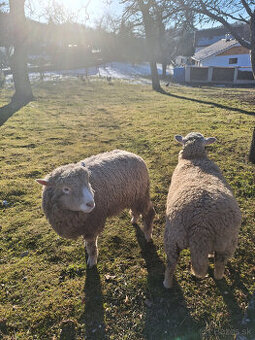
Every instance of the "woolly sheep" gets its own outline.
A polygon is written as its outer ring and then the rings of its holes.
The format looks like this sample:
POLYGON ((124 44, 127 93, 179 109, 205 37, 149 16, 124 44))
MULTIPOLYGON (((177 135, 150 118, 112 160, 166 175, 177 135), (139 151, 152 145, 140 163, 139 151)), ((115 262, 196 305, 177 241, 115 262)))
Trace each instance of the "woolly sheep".
POLYGON ((144 226, 143 230, 146 240, 150 242, 152 231, 152 224, 155 213, 150 198, 150 184, 147 167, 142 158, 132 153, 120 150, 114 150, 89 157, 78 163, 61 166, 48 175, 44 180, 40 179, 36 181, 43 185, 43 199, 42 206, 47 219, 55 231, 61 236, 70 239, 75 239, 80 236, 84 237, 88 258, 87 264, 91 267, 97 263, 98 252, 97 245, 97 238, 104 228, 106 218, 118 214, 125 208, 130 208, 132 217, 131 222, 136 223, 138 218, 141 214, 143 218, 144 226))
POLYGON ((204 138, 202 134, 193 132, 188 134, 185 138, 179 135, 175 136, 176 140, 183 145, 183 149, 179 154, 178 164, 173 173, 167 199, 166 216, 166 224, 164 238, 164 244, 167 257, 167 265, 165 273, 164 286, 171 289, 173 282, 173 275, 178 259, 180 251, 186 248, 190 248, 192 267, 192 271, 196 276, 201 278, 205 277, 208 267, 208 255, 214 252, 214 275, 215 279, 222 279, 224 274, 224 268, 227 261, 234 253, 237 245, 237 241, 241 220, 241 212, 230 188, 217 165, 207 157, 205 146, 213 143, 216 139, 212 137, 208 138, 204 138))

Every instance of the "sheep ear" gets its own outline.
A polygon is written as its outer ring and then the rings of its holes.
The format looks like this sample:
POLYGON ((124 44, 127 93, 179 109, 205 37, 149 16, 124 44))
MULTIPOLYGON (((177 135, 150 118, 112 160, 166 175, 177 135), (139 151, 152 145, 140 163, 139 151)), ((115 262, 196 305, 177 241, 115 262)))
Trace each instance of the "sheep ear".
POLYGON ((180 135, 175 135, 175 137, 174 137, 176 141, 182 144, 183 145, 184 144, 183 137, 180 135))
POLYGON ((212 137, 208 137, 210 138, 205 138, 205 145, 209 145, 214 143, 216 140, 216 138, 212 137))
POLYGON ((85 161, 84 163, 82 160, 81 165, 84 167, 86 167, 85 161))
POLYGON ((43 179, 36 179, 36 182, 39 184, 46 186, 50 186, 50 184, 47 180, 43 179))

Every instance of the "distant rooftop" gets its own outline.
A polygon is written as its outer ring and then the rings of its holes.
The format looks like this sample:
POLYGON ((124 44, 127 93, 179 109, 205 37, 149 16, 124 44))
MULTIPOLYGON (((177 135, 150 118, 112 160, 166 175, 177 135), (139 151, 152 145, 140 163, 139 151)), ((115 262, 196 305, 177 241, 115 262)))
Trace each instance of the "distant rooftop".
POLYGON ((221 39, 215 43, 202 49, 195 53, 192 59, 199 61, 203 60, 211 56, 215 55, 228 49, 233 46, 238 45, 239 45, 238 41, 234 39, 221 39))
MULTIPOLYGON (((194 46, 197 47, 205 47, 212 44, 221 39, 227 34, 230 34, 229 29, 223 26, 218 26, 212 28, 204 29, 196 31, 195 32, 194 46)), ((244 24, 235 23, 231 25, 234 31, 236 31, 240 36, 246 40, 249 40, 250 36, 250 32, 249 25, 245 24, 244 24)))

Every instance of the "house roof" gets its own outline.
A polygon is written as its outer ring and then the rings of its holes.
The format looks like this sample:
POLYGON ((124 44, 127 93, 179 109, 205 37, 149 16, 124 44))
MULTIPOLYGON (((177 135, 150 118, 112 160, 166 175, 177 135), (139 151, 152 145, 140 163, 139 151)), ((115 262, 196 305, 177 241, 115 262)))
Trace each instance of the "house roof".
MULTIPOLYGON (((195 31, 195 45, 202 46, 200 39, 208 39, 210 40, 214 37, 223 37, 227 34, 231 34, 230 33, 229 29, 221 25, 221 26, 214 27, 195 31)), ((233 30, 237 33, 244 39, 249 39, 249 32, 250 32, 248 24, 238 24, 236 23, 231 25, 233 30)))
POLYGON ((222 39, 198 51, 193 55, 192 59, 199 61, 203 60, 214 55, 216 55, 222 52, 227 50, 232 47, 236 45, 240 45, 238 41, 234 39, 229 40, 223 39, 222 39))

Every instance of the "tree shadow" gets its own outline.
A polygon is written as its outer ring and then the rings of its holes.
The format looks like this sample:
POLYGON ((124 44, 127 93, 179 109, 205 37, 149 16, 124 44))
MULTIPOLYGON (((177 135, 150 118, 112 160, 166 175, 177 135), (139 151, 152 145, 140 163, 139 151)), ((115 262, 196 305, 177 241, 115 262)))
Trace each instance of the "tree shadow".
POLYGON ((82 314, 80 322, 85 323, 85 339, 109 339, 106 335, 106 328, 104 318, 104 313, 103 298, 101 282, 97 267, 95 265, 94 267, 86 269, 86 277, 84 289, 85 297, 85 302, 84 313, 82 314))
POLYGON ((235 329, 239 329, 240 330, 242 318, 243 316, 243 312, 238 303, 233 292, 233 291, 232 287, 228 285, 225 278, 224 278, 220 280, 215 280, 214 277, 212 268, 208 268, 210 269, 208 271, 210 276, 214 279, 215 284, 223 298, 224 301, 226 305, 230 315, 232 327, 235 329))
POLYGON ((224 277, 222 280, 215 280, 213 276, 213 272, 212 268, 209 268, 209 275, 214 279, 216 287, 218 288, 229 311, 231 320, 231 325, 234 330, 238 330, 239 334, 248 335, 252 335, 254 338, 255 332, 255 292, 252 297, 248 290, 243 283, 241 278, 238 272, 234 270, 231 264, 229 262, 228 267, 230 274, 232 283, 233 282, 231 286, 227 284, 227 283, 224 277), (249 304, 245 312, 241 309, 233 293, 234 288, 241 290, 243 294, 247 296, 247 300, 250 300, 249 304))
POLYGON ((243 292, 243 294, 247 295, 247 298, 250 298, 251 296, 249 291, 245 286, 243 283, 243 279, 240 276, 239 272, 235 270, 231 263, 228 263, 227 266, 228 271, 229 269, 230 276, 233 283, 232 286, 237 288, 243 292))
POLYGON ((14 102, 16 101, 11 101, 10 103, 5 105, 0 108, 0 126, 2 126, 8 119, 12 117, 12 115, 22 108, 22 107, 27 105, 31 100, 27 100, 25 101, 20 101, 14 102))
POLYGON ((183 339, 181 340, 192 339, 197 340, 201 339, 201 324, 198 324, 191 316, 186 304, 181 288, 175 280, 173 288, 169 291, 163 287, 163 281, 165 266, 157 253, 156 248, 153 242, 146 242, 143 233, 138 225, 134 225, 137 239, 140 247, 142 256, 145 261, 148 274, 147 280, 148 284, 147 300, 145 300, 146 310, 146 314, 144 334, 146 339, 183 339))
POLYGON ((233 107, 210 101, 203 100, 192 98, 187 97, 178 95, 172 94, 163 90, 159 92, 165 95, 179 99, 186 100, 199 103, 213 106, 218 108, 225 109, 243 114, 249 115, 251 116, 255 116, 255 112, 253 111, 249 111, 238 108, 233 107))
MULTIPOLYGON (((253 293, 243 317, 242 322, 242 331, 237 334, 241 336, 244 335, 249 339, 254 339, 255 337, 255 292, 253 292, 253 293)), ((239 337, 240 340, 243 338, 239 337)))

